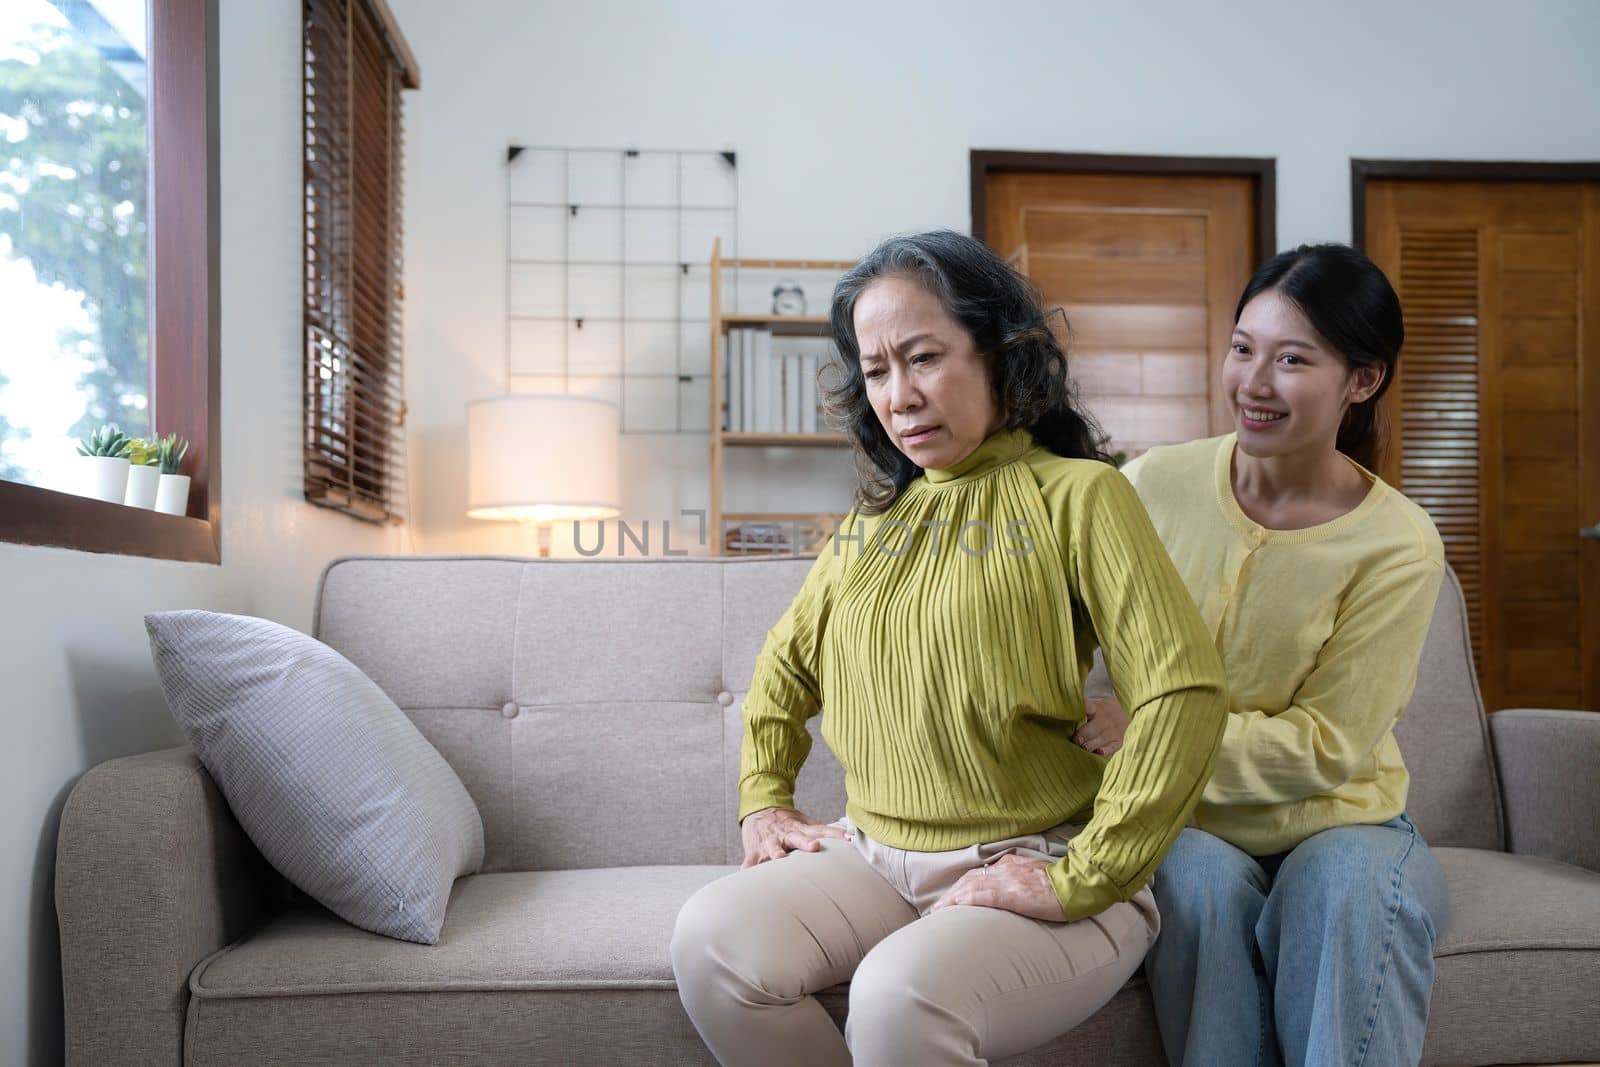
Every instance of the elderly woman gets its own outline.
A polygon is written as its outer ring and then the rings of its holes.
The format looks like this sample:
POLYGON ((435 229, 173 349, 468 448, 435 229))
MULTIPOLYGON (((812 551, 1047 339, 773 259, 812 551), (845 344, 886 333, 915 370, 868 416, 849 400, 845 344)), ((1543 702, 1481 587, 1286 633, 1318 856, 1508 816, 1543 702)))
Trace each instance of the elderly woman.
POLYGON ((768 635, 745 700, 739 812, 745 856, 741 870, 702 888, 681 910, 670 949, 682 1001, 705 1043, 722 1064, 974 1065, 1030 1049, 1070 1029, 1110 999, 1140 965, 1160 926, 1147 882, 1195 806, 1210 771, 1226 717, 1221 661, 1131 485, 1104 459, 1093 424, 1074 407, 1064 354, 1029 283, 978 241, 946 231, 886 241, 837 284, 830 318, 846 374, 829 399, 854 441, 863 474, 855 506, 816 560, 795 600, 768 635), (824 706, 823 737, 846 771, 846 817, 825 826, 794 809, 794 781, 811 745, 804 723, 824 706), (1085 715, 1083 681, 1098 645, 1131 721, 1121 751, 1109 761, 1072 743, 1085 715), (813 993, 849 980, 849 1021, 842 1036, 813 993))

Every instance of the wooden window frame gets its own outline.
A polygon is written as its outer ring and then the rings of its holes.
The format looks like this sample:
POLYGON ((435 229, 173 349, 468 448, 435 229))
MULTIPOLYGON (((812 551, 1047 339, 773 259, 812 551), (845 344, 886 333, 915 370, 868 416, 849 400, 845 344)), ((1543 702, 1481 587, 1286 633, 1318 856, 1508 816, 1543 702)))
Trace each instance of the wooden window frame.
POLYGON ((191 479, 188 514, 175 516, 0 479, 0 541, 191 562, 220 564, 220 494, 219 197, 217 143, 217 0, 151 0, 149 42, 150 204, 151 412, 163 431, 179 433, 190 441, 186 462, 191 479))

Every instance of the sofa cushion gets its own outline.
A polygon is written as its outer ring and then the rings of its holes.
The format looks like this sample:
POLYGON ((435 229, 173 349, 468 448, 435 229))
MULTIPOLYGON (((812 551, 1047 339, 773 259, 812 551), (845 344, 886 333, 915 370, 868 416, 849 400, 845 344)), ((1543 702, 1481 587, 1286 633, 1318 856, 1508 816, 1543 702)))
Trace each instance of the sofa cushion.
POLYGON ((735 795, 722 789, 724 709, 715 702, 641 702, 494 708, 449 707, 408 709, 409 718, 459 774, 481 813, 485 832, 484 873, 591 868, 606 854, 614 863, 632 865, 726 863, 725 826, 734 826, 735 795))
MULTIPOLYGON (((670 1064, 713 1063, 681 1009, 667 951, 677 911, 694 891, 733 868, 659 866, 480 875, 458 880, 439 944, 426 948, 389 941, 350 927, 318 908, 292 911, 202 964, 192 976, 185 1058, 189 1064, 340 1063, 355 1055, 398 1065, 454 1061, 670 1064)), ((1438 972, 1424 1063, 1556 1062, 1600 1058, 1600 875, 1549 861, 1474 850, 1436 849, 1451 886, 1452 915, 1438 946, 1438 972)), ((1083 1027, 1009 1064, 1161 1065, 1162 1061, 1147 990, 1138 977, 1083 1027)), ((848 985, 821 993, 818 998, 841 1025, 847 1006, 848 985)))
MULTIPOLYGON (((441 1061, 702 1064, 712 1062, 679 1004, 668 949, 678 911, 695 890, 734 869, 707 867, 633 867, 478 875, 458 881, 439 943, 428 950, 371 936, 316 908, 282 914, 253 937, 206 960, 190 979, 189 1064, 332 1064, 353 1051, 399 1065, 441 1061)), ((1438 946, 1438 978, 1427 1038, 1426 1065, 1574 1061, 1600 1052, 1600 874, 1553 862, 1473 849, 1436 849, 1451 890, 1451 917, 1438 946)), ((1149 995, 1139 977, 1079 1029, 1007 1064, 1162 1064, 1149 995)), ((849 982, 817 995, 837 1024, 844 1025, 849 982)))
POLYGON ((190 987, 197 998, 446 989, 463 990, 523 988, 674 988, 667 948, 678 911, 695 890, 730 871, 721 865, 638 867, 483 874, 457 880, 438 942, 425 950, 370 935, 315 907, 294 909, 276 918, 253 937, 212 957, 195 970, 190 987))
POLYGON ((1436 947, 1437 969, 1424 1057, 1425 1064, 1549 1063, 1600 1060, 1600 874, 1540 858, 1468 849, 1436 848, 1451 892, 1451 915, 1436 947))
MULTIPOLYGON (((450 763, 479 807, 485 831, 484 872, 587 868, 603 850, 622 865, 713 864, 737 861, 736 793, 726 776, 738 770, 739 739, 725 737, 728 709, 748 685, 759 645, 803 582, 809 559, 502 559, 483 557, 346 557, 327 566, 319 592, 315 635, 343 653, 385 690, 450 763)), ((805 769, 801 794, 821 800, 813 781, 832 783, 823 809, 843 813, 842 776, 805 769)), ((830 759, 820 744, 813 765, 830 759)))
POLYGON ((426 949, 389 941, 350 927, 319 908, 285 912, 249 940, 224 950, 197 968, 192 977, 184 1056, 187 1067, 263 1067, 286 1063, 312 1067, 364 1062, 403 1067, 442 1064, 713 1064, 678 1001, 667 951, 677 911, 697 888, 729 872, 721 866, 642 867, 475 875, 457 882, 439 943, 426 949))
MULTIPOLYGON (((698 887, 735 869, 721 866, 659 866, 475 875, 457 882, 439 942, 431 948, 400 944, 354 929, 321 909, 305 908, 282 914, 252 937, 211 957, 193 972, 185 1041, 187 1067, 380 1062, 398 1067, 449 1062, 483 1064, 715 1064, 681 1008, 672 974, 668 947, 677 912, 698 887)), ((1162 1064, 1152 1008, 1139 978, 1079 1029, 1027 1055, 996 1063, 1131 1067, 1162 1064)), ((849 992, 847 984, 821 993, 818 998, 842 1029, 849 992)))
POLYGON ((328 565, 320 580, 312 634, 352 660, 402 708, 468 706, 497 709, 511 699, 511 667, 516 637, 513 623, 525 568, 520 561, 490 558, 433 558, 418 567, 403 565, 412 556, 338 559, 328 565))
POLYGON ((201 611, 172 611, 145 616, 158 675, 174 715, 252 842, 281 875, 350 922, 390 937, 431 944, 437 936, 453 880, 482 864, 484 838, 479 812, 454 771, 391 700, 351 662, 321 642, 267 620, 201 611))
POLYGON ((698 702, 708 700, 724 688, 721 670, 725 566, 704 560, 670 559, 651 566, 649 559, 568 561, 549 566, 528 566, 523 576, 516 614, 512 701, 531 706, 638 701, 698 702))

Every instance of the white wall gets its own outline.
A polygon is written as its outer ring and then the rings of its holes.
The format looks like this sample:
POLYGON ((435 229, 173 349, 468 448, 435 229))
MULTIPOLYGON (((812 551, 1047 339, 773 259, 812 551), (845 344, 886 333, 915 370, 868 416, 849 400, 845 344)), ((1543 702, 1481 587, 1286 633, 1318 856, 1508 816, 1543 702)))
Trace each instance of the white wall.
POLYGON ((305 504, 300 491, 301 258, 300 169, 299 8, 286 0, 264 5, 224 0, 221 28, 222 340, 223 566, 166 562, 0 544, 0 598, 4 612, 0 670, 8 694, 0 727, 0 939, 0 989, 0 1063, 53 1063, 61 1059, 61 1003, 58 942, 52 895, 57 819, 68 789, 85 769, 102 760, 177 743, 175 731, 153 674, 141 616, 148 611, 196 607, 261 615, 300 629, 309 629, 315 580, 324 562, 339 553, 401 551, 404 535, 305 504))
MULTIPOLYGON (((852 258, 891 232, 944 226, 968 231, 970 148, 1277 157, 1279 245, 1349 237, 1349 158, 1600 159, 1600 6, 1583 0, 1284 3, 1278 0, 1117 4, 878 0, 868 3, 635 2, 520 0, 390 0, 423 68, 424 91, 411 100, 407 123, 408 329, 421 546, 430 551, 519 551, 517 530, 465 520, 463 404, 504 389, 503 164, 505 144, 739 150, 739 254, 764 257, 852 258)), ((656 520, 708 503, 707 435, 628 437, 625 517, 656 520)), ((798 464, 765 487, 768 498, 816 488, 798 464)), ((836 454, 832 493, 849 486, 836 454)))

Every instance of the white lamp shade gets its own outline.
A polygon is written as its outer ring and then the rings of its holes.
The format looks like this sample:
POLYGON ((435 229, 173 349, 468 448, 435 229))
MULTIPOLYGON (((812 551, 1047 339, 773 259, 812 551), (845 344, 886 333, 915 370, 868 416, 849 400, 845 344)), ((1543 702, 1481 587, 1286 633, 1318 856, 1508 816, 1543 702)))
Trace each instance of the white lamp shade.
POLYGON ((620 484, 620 416, 617 407, 608 401, 583 396, 512 394, 467 404, 469 480, 468 517, 484 519, 548 521, 602 519, 619 515, 620 484))

